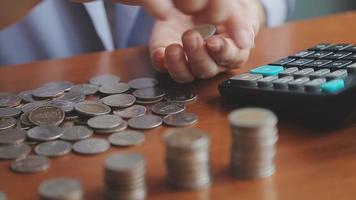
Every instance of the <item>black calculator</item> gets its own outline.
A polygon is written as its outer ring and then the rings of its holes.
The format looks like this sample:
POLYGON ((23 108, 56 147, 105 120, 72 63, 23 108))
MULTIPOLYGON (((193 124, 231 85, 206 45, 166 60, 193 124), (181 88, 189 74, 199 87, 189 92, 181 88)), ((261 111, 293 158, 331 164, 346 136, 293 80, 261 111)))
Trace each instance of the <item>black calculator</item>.
POLYGON ((230 102, 243 106, 257 106, 269 108, 279 113, 307 123, 311 125, 326 127, 339 127, 352 114, 356 107, 356 45, 350 44, 330 44, 326 43, 317 45, 308 49, 266 65, 260 66, 253 69, 248 72, 234 76, 223 82, 219 86, 219 90, 222 96, 230 102))

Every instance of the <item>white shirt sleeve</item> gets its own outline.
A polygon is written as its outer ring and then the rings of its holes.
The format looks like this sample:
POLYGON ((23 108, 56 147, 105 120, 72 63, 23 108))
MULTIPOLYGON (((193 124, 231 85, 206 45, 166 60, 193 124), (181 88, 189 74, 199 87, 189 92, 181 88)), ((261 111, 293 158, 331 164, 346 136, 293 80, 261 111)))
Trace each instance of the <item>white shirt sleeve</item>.
POLYGON ((281 24, 287 20, 292 12, 294 7, 295 0, 260 0, 265 9, 267 16, 267 25, 270 26, 277 26, 281 24))

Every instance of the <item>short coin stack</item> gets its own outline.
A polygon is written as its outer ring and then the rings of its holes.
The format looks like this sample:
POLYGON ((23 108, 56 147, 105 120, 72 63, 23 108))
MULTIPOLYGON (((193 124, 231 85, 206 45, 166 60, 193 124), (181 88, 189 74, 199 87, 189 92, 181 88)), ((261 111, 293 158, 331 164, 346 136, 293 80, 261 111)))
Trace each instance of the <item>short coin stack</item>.
POLYGON ((111 200, 141 200, 145 199, 146 195, 145 171, 146 165, 146 160, 144 156, 138 153, 118 153, 108 158, 105 162, 105 174, 104 178, 105 186, 105 191, 106 199, 111 200))
POLYGON ((165 134, 166 152, 166 164, 168 176, 168 183, 172 186, 179 189, 198 189, 207 187, 211 185, 210 164, 209 154, 210 144, 210 140, 207 134, 198 129, 192 128, 188 128, 184 129, 180 129, 171 131, 165 134))
POLYGON ((228 117, 232 131, 231 167, 232 174, 235 178, 242 179, 255 179, 267 177, 273 175, 276 169, 275 167, 274 160, 276 150, 275 146, 277 142, 278 138, 276 125, 277 123, 277 118, 275 114, 268 110, 260 108, 243 108, 231 112, 228 117))
POLYGON ((83 196, 83 190, 80 182, 75 179, 67 177, 57 177, 59 178, 55 178, 47 180, 41 183, 38 190, 39 194, 41 200, 80 200, 84 199, 83 196))

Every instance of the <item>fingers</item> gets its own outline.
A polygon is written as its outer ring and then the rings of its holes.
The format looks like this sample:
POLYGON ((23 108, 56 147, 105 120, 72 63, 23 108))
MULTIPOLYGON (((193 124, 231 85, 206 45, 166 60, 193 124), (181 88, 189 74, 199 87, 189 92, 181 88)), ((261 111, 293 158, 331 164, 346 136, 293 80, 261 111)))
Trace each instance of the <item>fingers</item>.
POLYGON ((186 14, 195 14, 202 11, 207 7, 210 0, 173 0, 174 5, 177 9, 186 14))
POLYGON ((191 82, 195 79, 188 66, 188 65, 184 51, 182 46, 178 44, 172 44, 167 47, 166 50, 165 55, 166 53, 165 65, 167 66, 167 70, 170 75, 175 81, 179 83, 191 82))
POLYGON ((215 62, 210 56, 206 48, 205 47, 204 41, 200 34, 198 32, 190 30, 184 33, 182 39, 184 51, 185 51, 188 59, 188 63, 190 68, 190 70, 194 76, 203 79, 209 78, 214 76, 219 73, 219 71, 218 67, 215 62))
POLYGON ((232 6, 230 5, 235 4, 230 0, 210 0, 210 1, 207 7, 195 17, 198 18, 198 21, 211 23, 212 24, 219 24, 225 22, 232 14, 232 6))
POLYGON ((163 20, 168 18, 170 13, 170 10, 172 10, 173 6, 172 2, 169 0, 143 0, 143 4, 142 6, 152 15, 159 19, 163 20))

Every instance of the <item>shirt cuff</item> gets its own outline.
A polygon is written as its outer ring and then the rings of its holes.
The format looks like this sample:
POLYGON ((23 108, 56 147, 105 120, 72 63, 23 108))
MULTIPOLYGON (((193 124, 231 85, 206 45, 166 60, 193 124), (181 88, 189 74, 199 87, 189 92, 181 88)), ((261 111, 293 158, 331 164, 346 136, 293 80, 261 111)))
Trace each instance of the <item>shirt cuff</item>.
POLYGON ((264 7, 266 13, 267 19, 267 25, 273 27, 273 26, 277 26, 283 23, 287 19, 288 15, 288 5, 286 0, 260 0, 261 3, 264 7))

